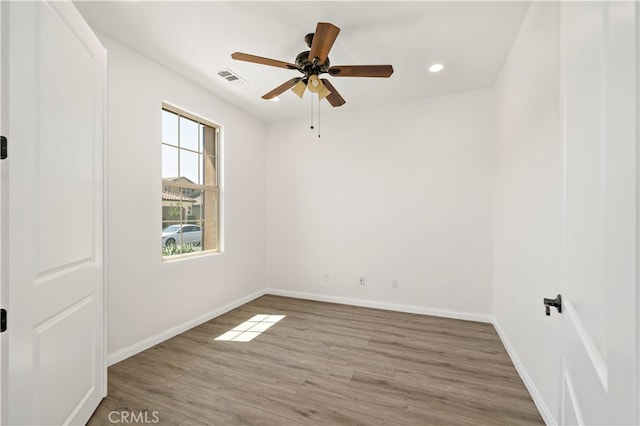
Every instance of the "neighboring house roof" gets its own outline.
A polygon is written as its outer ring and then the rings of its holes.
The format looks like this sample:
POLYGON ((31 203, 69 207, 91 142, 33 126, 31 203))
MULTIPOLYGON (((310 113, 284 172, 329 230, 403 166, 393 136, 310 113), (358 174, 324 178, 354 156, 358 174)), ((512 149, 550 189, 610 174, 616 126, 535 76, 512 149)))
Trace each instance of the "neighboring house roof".
POLYGON ((169 192, 164 192, 163 190, 162 196, 162 200, 171 201, 181 201, 188 202, 192 203, 196 201, 193 198, 178 194, 169 192))
POLYGON ((180 182, 184 182, 185 181, 194 184, 196 183, 192 181, 186 177, 182 176, 180 177, 175 177, 163 178, 163 180, 168 181, 180 182))

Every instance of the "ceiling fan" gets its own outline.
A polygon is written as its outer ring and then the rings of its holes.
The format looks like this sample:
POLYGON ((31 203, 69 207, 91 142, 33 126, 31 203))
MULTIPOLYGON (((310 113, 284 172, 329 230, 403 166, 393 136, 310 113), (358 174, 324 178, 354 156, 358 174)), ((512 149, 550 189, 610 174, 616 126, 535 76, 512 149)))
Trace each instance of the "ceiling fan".
POLYGON ((305 35, 305 41, 310 50, 304 51, 298 54, 295 60, 296 64, 239 52, 232 53, 231 57, 236 60, 260 64, 299 71, 304 76, 291 79, 262 96, 263 99, 272 99, 290 89, 300 97, 302 97, 306 88, 313 93, 318 93, 319 99, 326 99, 334 108, 342 105, 346 102, 327 78, 318 78, 322 74, 328 74, 335 77, 368 77, 389 78, 393 72, 393 67, 389 65, 345 65, 331 66, 328 55, 341 29, 330 23, 318 22, 315 33, 305 35))

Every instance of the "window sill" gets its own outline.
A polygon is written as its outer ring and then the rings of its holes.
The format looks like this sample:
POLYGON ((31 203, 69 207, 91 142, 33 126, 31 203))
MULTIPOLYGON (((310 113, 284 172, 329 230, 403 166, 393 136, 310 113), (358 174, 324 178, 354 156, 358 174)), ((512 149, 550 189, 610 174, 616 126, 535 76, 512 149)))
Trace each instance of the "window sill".
POLYGON ((223 254, 223 252, 218 250, 209 250, 207 251, 203 251, 191 253, 180 254, 169 256, 161 256, 162 263, 170 263, 179 262, 191 259, 206 257, 218 255, 223 254))

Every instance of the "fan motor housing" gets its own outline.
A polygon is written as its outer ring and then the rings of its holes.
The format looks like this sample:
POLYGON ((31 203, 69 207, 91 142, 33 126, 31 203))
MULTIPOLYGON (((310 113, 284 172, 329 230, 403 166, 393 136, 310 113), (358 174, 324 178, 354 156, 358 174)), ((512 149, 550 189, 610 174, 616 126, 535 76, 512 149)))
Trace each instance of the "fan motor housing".
POLYGON ((327 73, 330 67, 330 62, 328 56, 324 64, 314 66, 312 62, 308 60, 310 51, 303 51, 297 55, 295 63, 299 71, 305 74, 314 74, 327 73))

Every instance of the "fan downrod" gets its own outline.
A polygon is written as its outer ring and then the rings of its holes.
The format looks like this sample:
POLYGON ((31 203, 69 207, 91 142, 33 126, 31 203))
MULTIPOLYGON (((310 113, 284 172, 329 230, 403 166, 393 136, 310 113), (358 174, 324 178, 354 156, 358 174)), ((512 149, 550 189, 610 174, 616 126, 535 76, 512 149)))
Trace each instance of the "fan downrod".
POLYGON ((311 48, 314 35, 314 33, 310 33, 306 35, 304 39, 308 47, 311 48))

